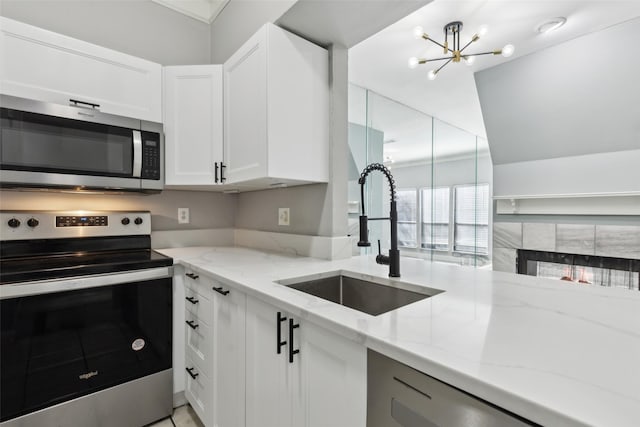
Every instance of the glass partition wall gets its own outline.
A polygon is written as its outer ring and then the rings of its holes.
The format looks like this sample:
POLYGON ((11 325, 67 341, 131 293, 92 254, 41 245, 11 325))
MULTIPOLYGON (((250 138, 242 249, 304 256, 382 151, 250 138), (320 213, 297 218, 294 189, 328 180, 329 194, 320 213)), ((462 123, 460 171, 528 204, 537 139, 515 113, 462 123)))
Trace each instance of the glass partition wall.
MULTIPOLYGON (((349 134, 350 160, 348 197, 350 234, 358 236, 358 217, 361 211, 359 177, 365 166, 371 163, 382 163, 391 170, 397 189, 398 224, 398 240, 401 255, 423 258, 429 260, 482 267, 491 264, 491 217, 492 165, 486 140, 400 103, 358 86, 349 85, 349 134)), ((365 210, 368 217, 389 217, 389 186, 381 173, 373 172, 367 178, 365 189, 365 210)), ((390 248, 390 232, 389 221, 369 221, 371 248, 360 248, 354 245, 353 254, 378 252, 378 240, 384 254, 390 248)))

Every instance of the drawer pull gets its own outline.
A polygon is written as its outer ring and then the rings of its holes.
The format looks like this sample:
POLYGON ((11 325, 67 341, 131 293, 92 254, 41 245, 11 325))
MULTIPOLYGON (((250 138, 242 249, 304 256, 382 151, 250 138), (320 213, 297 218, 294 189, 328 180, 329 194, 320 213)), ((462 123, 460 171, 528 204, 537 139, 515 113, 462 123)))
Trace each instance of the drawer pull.
POLYGON ((190 327, 195 330, 196 329, 200 326, 194 322, 195 321, 189 320, 185 323, 190 327))
POLYGON ((196 379, 198 377, 199 373, 194 373, 195 368, 192 368, 186 367, 186 370, 191 377, 192 379, 196 379))
POLYGON ((212 289, 217 292, 223 295, 227 295, 231 292, 228 290, 223 290, 223 287, 213 287, 212 289))
POLYGON ((186 300, 193 304, 198 304, 199 300, 194 297, 186 297, 186 300))
POLYGON ((200 277, 199 276, 193 273, 186 273, 186 276, 194 280, 196 280, 200 277))
POLYGON ((282 341, 281 324, 283 322, 287 320, 287 316, 283 316, 281 312, 277 312, 277 354, 281 354, 281 350, 282 346, 286 345, 288 343, 286 341, 282 341))
POLYGON ((93 103, 89 102, 72 99, 69 99, 69 105, 79 107, 89 108, 99 110, 100 106, 100 104, 93 103))
POLYGON ((289 319, 289 363, 293 363, 293 356, 296 354, 300 353, 300 349, 299 348, 294 350, 293 348, 294 344, 294 329, 299 328, 301 324, 294 324, 294 320, 293 319, 289 319))

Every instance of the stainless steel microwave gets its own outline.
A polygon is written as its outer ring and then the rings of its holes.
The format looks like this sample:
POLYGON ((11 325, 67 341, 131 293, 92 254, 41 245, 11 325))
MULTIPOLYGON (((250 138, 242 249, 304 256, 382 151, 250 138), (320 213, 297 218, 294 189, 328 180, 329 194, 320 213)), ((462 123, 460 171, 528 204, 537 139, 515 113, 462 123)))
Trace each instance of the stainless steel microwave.
POLYGON ((75 105, 58 105, 0 94, 0 186, 7 188, 57 188, 61 189, 157 192, 162 190, 164 181, 164 142, 162 124, 104 113, 96 109, 96 105, 71 100, 75 105))

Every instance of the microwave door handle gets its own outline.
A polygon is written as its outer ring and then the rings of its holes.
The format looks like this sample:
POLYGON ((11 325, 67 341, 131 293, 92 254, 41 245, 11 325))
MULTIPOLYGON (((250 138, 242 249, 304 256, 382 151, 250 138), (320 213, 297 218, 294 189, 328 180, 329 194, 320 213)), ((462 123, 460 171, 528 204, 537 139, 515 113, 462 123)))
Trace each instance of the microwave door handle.
POLYGON ((141 132, 137 130, 133 130, 133 169, 132 176, 137 178, 141 178, 142 160, 142 141, 141 132))

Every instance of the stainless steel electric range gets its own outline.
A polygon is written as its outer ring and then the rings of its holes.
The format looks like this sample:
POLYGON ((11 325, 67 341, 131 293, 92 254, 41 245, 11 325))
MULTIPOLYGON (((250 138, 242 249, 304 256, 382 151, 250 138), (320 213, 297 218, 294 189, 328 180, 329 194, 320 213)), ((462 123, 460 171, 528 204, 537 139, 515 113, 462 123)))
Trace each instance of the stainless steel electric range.
POLYGON ((172 407, 172 259, 150 249, 150 212, 87 212, 1 211, 0 216, 0 426, 141 426, 170 415, 172 407))

